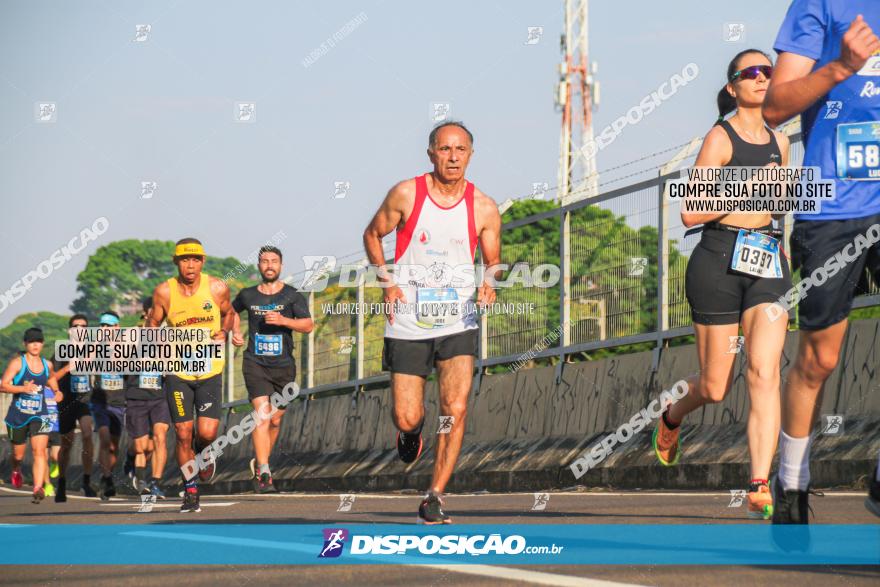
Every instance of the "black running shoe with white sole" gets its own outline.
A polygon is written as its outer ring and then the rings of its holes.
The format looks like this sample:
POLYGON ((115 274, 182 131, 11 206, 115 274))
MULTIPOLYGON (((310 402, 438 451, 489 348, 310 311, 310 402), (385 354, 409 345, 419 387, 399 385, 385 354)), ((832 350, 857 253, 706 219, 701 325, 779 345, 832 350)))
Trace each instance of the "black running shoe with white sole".
POLYGON ((428 493, 420 504, 418 515, 418 521, 420 524, 431 525, 448 524, 452 523, 451 518, 442 511, 442 501, 440 497, 433 493, 428 493))
POLYGON ((201 510, 199 502, 199 492, 197 488, 193 489, 188 489, 183 492, 183 502, 180 511, 181 513, 200 512, 201 510))
POLYGON ((412 463, 418 459, 423 449, 422 428, 421 423, 418 428, 411 432, 398 432, 397 439, 397 446, 399 457, 404 463, 412 463))
POLYGON ((872 474, 869 484, 869 490, 868 495, 865 501, 865 506, 870 512, 879 517, 880 517, 880 481, 877 480, 877 469, 875 469, 872 474))

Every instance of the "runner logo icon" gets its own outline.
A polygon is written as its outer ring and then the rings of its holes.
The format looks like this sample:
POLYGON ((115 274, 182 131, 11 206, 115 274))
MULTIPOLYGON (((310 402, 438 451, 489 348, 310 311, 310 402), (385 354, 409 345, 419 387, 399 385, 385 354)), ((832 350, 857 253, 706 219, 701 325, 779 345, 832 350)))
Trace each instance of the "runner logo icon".
POLYGON ((348 537, 348 530, 345 529, 323 528, 324 541, 322 550, 319 554, 319 558, 337 558, 342 554, 345 541, 348 537))
POLYGON ((842 109, 843 104, 842 101, 828 100, 830 101, 826 101, 826 112, 823 119, 837 119, 842 109))

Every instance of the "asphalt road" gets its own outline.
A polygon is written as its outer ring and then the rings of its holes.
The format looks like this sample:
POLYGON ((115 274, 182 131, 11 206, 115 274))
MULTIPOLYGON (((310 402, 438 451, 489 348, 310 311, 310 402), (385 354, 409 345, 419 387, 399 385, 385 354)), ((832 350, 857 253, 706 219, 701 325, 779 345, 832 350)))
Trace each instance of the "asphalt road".
MULTIPOLYGON (((717 566, 506 566, 472 565, 444 566, 263 566, 231 565, 209 566, 102 566, 50 565, 22 567, 6 566, 0 574, 0 584, 129 585, 143 587, 175 582, 187 585, 367 585, 626 585, 794 585, 800 586, 877 585, 880 580, 880 567, 824 566, 813 567, 717 566)), ((202 513, 183 515, 178 512, 179 497, 158 503, 151 513, 138 513, 140 501, 131 496, 106 502, 76 497, 61 505, 48 500, 36 506, 30 503, 29 494, 0 487, 0 524, 122 524, 225 523, 334 524, 343 523, 402 524, 414 523, 419 500, 418 494, 356 495, 350 511, 340 511, 340 495, 303 494, 211 496, 202 498, 202 513)), ((745 507, 731 507, 731 494, 718 492, 587 492, 583 493, 550 493, 544 510, 535 510, 535 494, 448 495, 445 508, 459 524, 709 524, 744 523, 745 507)), ((879 522, 864 509, 862 492, 827 492, 824 498, 812 498, 816 523, 871 524, 879 522)))

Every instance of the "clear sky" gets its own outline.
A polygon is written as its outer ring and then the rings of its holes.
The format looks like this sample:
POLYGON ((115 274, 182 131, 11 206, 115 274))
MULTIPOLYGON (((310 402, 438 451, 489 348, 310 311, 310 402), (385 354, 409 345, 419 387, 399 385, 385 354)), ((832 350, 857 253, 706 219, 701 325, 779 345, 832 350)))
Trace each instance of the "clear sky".
MULTIPOLYGON (((466 122, 476 137, 469 178, 497 201, 529 195, 534 181, 556 185, 560 118, 553 105, 563 13, 563 1, 304 2, 0 0, 0 181, 3 227, 0 231, 0 294, 102 215, 110 221, 107 232, 0 314, 1 327, 23 312, 41 310, 65 313, 75 296, 75 277, 98 246, 126 238, 176 240, 188 235, 202 239, 209 255, 245 257, 281 230, 286 274, 301 271, 301 255, 343 255, 359 250, 362 230, 391 184, 430 169, 425 153, 432 103, 450 103, 452 117, 466 122), (254 122, 236 122, 236 102, 255 103, 254 122), (55 103, 54 122, 37 122, 38 103, 55 103), (538 44, 526 44, 528 27, 544 27, 538 44), (335 182, 350 182, 345 198, 334 198, 335 182), (157 183, 153 198, 141 198, 144 181, 157 183), (151 25, 145 41, 136 43, 136 25, 151 25)), ((593 0, 590 10, 590 54, 597 61, 602 100, 593 120, 597 133, 690 62, 699 65, 699 76, 635 126, 629 126, 597 157, 600 171, 682 143, 707 131, 716 117, 714 101, 730 57, 748 45, 770 51, 788 0, 726 2, 593 0), (725 41, 725 23, 744 23, 744 42, 725 41)), ((663 164, 662 158, 627 167, 627 173, 663 164)))

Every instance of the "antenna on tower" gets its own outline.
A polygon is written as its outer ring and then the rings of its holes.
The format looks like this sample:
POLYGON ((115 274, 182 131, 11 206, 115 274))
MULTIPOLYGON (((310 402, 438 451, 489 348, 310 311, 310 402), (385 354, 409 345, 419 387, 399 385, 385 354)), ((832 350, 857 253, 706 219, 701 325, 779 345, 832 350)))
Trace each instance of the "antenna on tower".
POLYGON ((556 94, 556 107, 562 114, 558 179, 558 197, 561 205, 598 195, 598 176, 595 157, 598 149, 593 137, 592 120, 592 111, 599 103, 599 88, 595 76, 598 68, 596 62, 588 62, 588 0, 563 0, 565 9, 564 28, 560 43, 563 59, 559 67, 560 78, 556 94))

